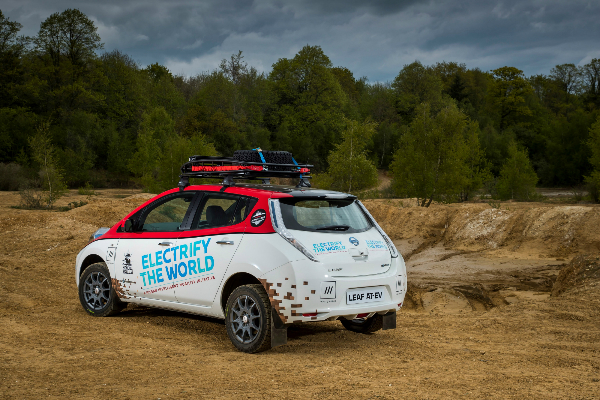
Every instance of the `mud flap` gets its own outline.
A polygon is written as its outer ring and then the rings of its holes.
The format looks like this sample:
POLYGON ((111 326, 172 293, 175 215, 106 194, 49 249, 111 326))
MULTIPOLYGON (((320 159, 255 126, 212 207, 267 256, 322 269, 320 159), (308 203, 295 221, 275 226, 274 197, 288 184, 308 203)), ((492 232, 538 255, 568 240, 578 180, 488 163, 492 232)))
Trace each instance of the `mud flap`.
POLYGON ((287 330, 288 326, 283 323, 275 310, 276 309, 272 309, 271 324, 271 347, 273 348, 278 346, 287 344, 287 330))
POLYGON ((383 316, 383 323, 382 330, 395 329, 396 329, 396 313, 394 310, 393 312, 389 312, 384 315, 383 316))

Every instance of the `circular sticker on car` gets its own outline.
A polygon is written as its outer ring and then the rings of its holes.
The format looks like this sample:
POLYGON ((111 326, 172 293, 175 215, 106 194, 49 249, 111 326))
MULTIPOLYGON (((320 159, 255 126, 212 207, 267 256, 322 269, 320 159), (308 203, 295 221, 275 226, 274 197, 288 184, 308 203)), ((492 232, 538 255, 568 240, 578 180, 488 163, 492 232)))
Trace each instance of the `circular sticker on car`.
POLYGON ((266 218, 266 213, 264 209, 259 209, 254 212, 251 217, 251 226, 253 227, 257 227, 263 224, 266 218))

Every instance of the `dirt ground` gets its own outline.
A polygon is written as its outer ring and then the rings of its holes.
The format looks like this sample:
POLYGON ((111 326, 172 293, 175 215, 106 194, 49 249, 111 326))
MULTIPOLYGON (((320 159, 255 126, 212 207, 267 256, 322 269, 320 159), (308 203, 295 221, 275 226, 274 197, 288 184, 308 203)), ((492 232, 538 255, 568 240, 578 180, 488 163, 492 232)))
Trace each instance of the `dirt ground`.
MULTIPOLYGON (((92 318, 80 306, 74 279, 74 258, 96 228, 111 225, 149 196, 122 190, 103 190, 86 205, 66 212, 30 211, 10 208, 20 201, 17 192, 0 192, 0 399, 43 398, 125 399, 266 398, 379 398, 545 398, 600 399, 600 207, 581 205, 571 206, 528 203, 503 203, 498 209, 486 204, 434 205, 427 209, 414 207, 414 201, 380 200, 364 202, 395 242, 406 259, 410 286, 404 308, 397 315, 397 329, 362 335, 346 331, 339 322, 314 323, 290 327, 288 345, 255 355, 240 354, 229 342, 223 322, 196 316, 132 306, 113 318, 92 318)), ((59 205, 86 199, 73 191, 59 205)))

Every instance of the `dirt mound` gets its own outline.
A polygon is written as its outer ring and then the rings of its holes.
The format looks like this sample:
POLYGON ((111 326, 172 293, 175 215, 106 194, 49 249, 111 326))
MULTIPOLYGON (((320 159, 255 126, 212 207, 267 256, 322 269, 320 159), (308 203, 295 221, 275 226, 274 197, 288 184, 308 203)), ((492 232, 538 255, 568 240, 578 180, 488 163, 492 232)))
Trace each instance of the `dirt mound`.
POLYGON ((570 262, 567 267, 562 269, 552 289, 552 296, 557 296, 564 292, 568 291, 572 289, 597 290, 600 283, 600 257, 596 255, 579 255, 570 262))
POLYGON ((89 204, 66 212, 68 216, 79 222, 100 227, 111 227, 136 207, 154 196, 150 194, 138 194, 122 199, 108 199, 104 198, 98 199, 92 199, 89 204))
POLYGON ((393 240, 417 238, 427 241, 426 248, 440 241, 448 248, 470 251, 493 250, 505 250, 543 257, 565 257, 576 254, 596 252, 600 250, 600 232, 597 228, 600 224, 600 206, 550 206, 538 203, 507 203, 498 208, 494 208, 486 204, 469 204, 433 205, 427 208, 411 206, 414 202, 403 200, 368 200, 363 203, 393 240))

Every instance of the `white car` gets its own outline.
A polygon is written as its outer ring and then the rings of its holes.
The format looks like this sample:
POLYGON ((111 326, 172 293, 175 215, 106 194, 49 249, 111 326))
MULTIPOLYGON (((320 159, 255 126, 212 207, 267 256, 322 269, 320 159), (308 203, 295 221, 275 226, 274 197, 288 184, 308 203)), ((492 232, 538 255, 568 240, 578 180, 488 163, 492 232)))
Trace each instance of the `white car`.
POLYGON ((182 168, 182 180, 179 187, 163 193, 141 205, 111 228, 102 228, 94 234, 90 243, 77 255, 75 273, 81 305, 92 316, 106 316, 116 313, 129 303, 174 310, 224 319, 230 339, 239 350, 251 353, 262 351, 287 342, 287 327, 293 323, 340 320, 351 331, 367 333, 396 327, 396 311, 402 306, 407 284, 405 263, 392 242, 356 197, 350 194, 306 188, 307 166, 289 163, 255 162, 194 156, 182 168), (268 184, 233 184, 233 178, 252 178, 267 179, 274 176, 301 177, 298 187, 275 186, 268 184), (222 185, 188 185, 189 177, 215 177, 226 177, 222 185))

